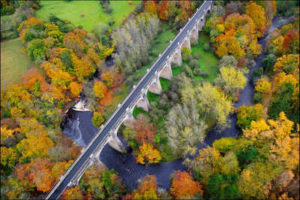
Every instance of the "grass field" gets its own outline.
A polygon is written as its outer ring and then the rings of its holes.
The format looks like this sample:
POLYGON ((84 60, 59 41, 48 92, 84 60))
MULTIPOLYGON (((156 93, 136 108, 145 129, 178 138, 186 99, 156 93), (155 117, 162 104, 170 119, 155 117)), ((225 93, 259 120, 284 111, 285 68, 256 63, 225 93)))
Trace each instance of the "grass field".
POLYGON ((41 1, 41 5, 42 5, 41 9, 36 12, 37 17, 43 20, 47 20, 51 13, 60 18, 65 20, 69 20, 72 23, 77 26, 82 25, 85 30, 91 31, 94 26, 100 22, 107 24, 114 19, 116 27, 120 25, 125 18, 131 13, 140 2, 136 0, 132 2, 131 6, 128 1, 110 1, 110 5, 113 11, 110 15, 105 13, 102 7, 98 1, 78 1, 72 0, 74 1, 41 1))
POLYGON ((207 50, 204 50, 203 47, 203 43, 205 42, 209 42, 209 38, 204 32, 200 32, 199 37, 199 41, 197 45, 192 47, 192 53, 196 53, 199 55, 199 59, 198 62, 200 67, 200 71, 203 73, 208 73, 208 77, 193 76, 196 81, 202 80, 212 82, 216 77, 219 71, 218 69, 218 65, 219 59, 211 49, 207 50))
POLYGON ((29 69, 36 66, 31 62, 31 61, 28 55, 23 52, 22 49, 22 45, 21 40, 22 39, 18 38, 17 39, 9 40, 2 42, 1 43, 1 89, 5 89, 8 84, 11 83, 15 83, 21 80, 23 76, 24 73, 29 69))

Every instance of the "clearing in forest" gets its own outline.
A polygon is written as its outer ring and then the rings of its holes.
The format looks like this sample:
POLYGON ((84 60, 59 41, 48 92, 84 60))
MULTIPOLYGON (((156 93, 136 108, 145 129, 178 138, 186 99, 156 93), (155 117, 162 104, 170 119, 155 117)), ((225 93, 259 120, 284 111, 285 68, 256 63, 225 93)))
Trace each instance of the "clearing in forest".
POLYGON ((28 70, 33 67, 35 67, 34 63, 32 62, 27 54, 22 51, 22 43, 20 38, 16 38, 18 39, 14 39, 1 42, 1 89, 5 89, 7 85, 11 83, 15 83, 21 80, 23 76, 24 73, 28 70))
POLYGON ((81 25, 86 31, 91 31, 95 25, 101 22, 107 24, 111 21, 115 21, 114 26, 118 27, 128 16, 135 8, 141 1, 110 1, 110 6, 112 9, 112 14, 106 14, 99 1, 41 1, 42 8, 36 12, 36 16, 44 21, 47 20, 51 13, 61 19, 70 21, 73 24, 77 26, 81 25))

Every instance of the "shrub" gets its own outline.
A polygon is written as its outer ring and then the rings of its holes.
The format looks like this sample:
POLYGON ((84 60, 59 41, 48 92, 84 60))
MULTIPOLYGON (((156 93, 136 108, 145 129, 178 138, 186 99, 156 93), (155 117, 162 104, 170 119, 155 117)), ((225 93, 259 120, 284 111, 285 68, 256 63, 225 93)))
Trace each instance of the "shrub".
POLYGON ((189 63, 189 65, 191 68, 192 69, 199 68, 199 65, 197 60, 196 59, 192 59, 189 63))
POLYGON ((235 138, 227 137, 226 137, 215 141, 213 144, 214 147, 218 150, 223 153, 230 150, 236 145, 237 141, 235 138))
POLYGON ((208 42, 205 42, 203 45, 203 49, 206 51, 210 49, 210 46, 208 42))
POLYGON ((274 54, 270 54, 263 60, 264 64, 264 68, 266 72, 272 74, 273 72, 273 67, 276 61, 276 56, 274 54))
POLYGON ((191 68, 189 66, 185 65, 184 70, 184 71, 188 77, 193 77, 193 72, 191 68))
POLYGON ((186 56, 186 60, 185 61, 189 63, 193 58, 191 54, 190 54, 186 56))
POLYGON ((101 113, 99 112, 94 112, 93 115, 92 121, 95 127, 99 127, 104 121, 104 119, 101 113))
POLYGON ((193 58, 198 60, 200 58, 199 54, 195 52, 194 54, 193 52, 193 58))
POLYGON ((157 57, 158 56, 158 52, 156 50, 152 50, 150 53, 150 57, 151 56, 157 57))
POLYGON ((175 63, 171 63, 171 67, 174 68, 179 66, 175 63))
POLYGON ((39 39, 35 39, 31 41, 28 46, 28 54, 31 59, 31 60, 35 61, 40 59, 43 60, 45 59, 45 45, 43 41, 44 40, 39 39))
POLYGON ((263 116, 263 107, 261 104, 257 104, 253 106, 246 106, 244 105, 239 108, 237 115, 237 123, 240 128, 244 130, 250 128, 251 123, 252 121, 256 121, 262 118, 263 116))
POLYGON ((253 97, 254 103, 258 103, 262 101, 262 97, 261 93, 257 92, 254 94, 254 99, 253 97))
POLYGON ((210 75, 208 73, 202 72, 204 73, 200 73, 200 76, 204 77, 205 78, 206 78, 210 75))
POLYGON ((191 50, 186 47, 185 46, 182 50, 182 59, 185 61, 187 61, 188 57, 187 59, 188 55, 191 55, 191 50))
POLYGON ((262 76, 263 74, 263 68, 257 68, 259 69, 255 69, 251 75, 251 78, 254 79, 255 79, 262 76))
POLYGON ((196 40, 191 40, 191 44, 192 46, 196 46, 198 43, 198 41, 196 40))
POLYGON ((194 69, 193 73, 197 76, 200 76, 201 75, 201 71, 199 67, 198 67, 194 68, 194 69))

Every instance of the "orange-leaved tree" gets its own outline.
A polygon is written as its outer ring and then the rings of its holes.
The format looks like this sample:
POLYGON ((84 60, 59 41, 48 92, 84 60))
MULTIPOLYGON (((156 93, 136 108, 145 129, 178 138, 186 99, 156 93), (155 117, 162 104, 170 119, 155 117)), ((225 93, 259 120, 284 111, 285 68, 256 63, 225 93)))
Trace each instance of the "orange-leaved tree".
POLYGON ((107 88, 105 84, 101 81, 95 81, 93 89, 94 92, 96 97, 100 99, 102 99, 105 95, 107 92, 107 88))
POLYGON ((202 196, 203 192, 202 187, 199 182, 193 180, 193 178, 191 174, 187 172, 177 171, 176 170, 172 176, 172 184, 170 190, 172 195, 177 199, 189 199, 194 198, 196 194, 201 194, 202 196))
POLYGON ((67 188, 63 193, 61 199, 64 200, 68 200, 83 199, 84 195, 83 197, 82 191, 81 191, 79 186, 76 186, 72 188, 67 188))
POLYGON ((142 181, 137 188, 133 193, 133 195, 132 193, 133 199, 159 199, 157 192, 157 181, 155 176, 151 175, 152 176, 148 175, 141 180, 142 181))
POLYGON ((255 2, 251 1, 246 7, 246 11, 245 9, 246 14, 250 16, 253 20, 255 25, 258 36, 258 37, 262 37, 266 28, 266 22, 265 11, 263 7, 259 5, 258 6, 255 2))

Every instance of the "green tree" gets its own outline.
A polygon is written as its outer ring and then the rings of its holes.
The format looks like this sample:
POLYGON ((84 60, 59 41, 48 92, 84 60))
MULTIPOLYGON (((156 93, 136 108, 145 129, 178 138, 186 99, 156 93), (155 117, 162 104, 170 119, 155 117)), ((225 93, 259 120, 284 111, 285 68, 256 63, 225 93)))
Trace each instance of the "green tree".
POLYGON ((44 43, 43 40, 39 39, 33 39, 29 44, 27 49, 29 57, 38 64, 41 64, 42 61, 45 60, 45 52, 46 48, 44 43))
POLYGON ((261 104, 257 104, 253 106, 249 106, 243 105, 238 109, 237 118, 237 122, 238 126, 242 129, 246 129, 250 127, 252 121, 256 121, 262 118, 263 116, 263 107, 261 104))

